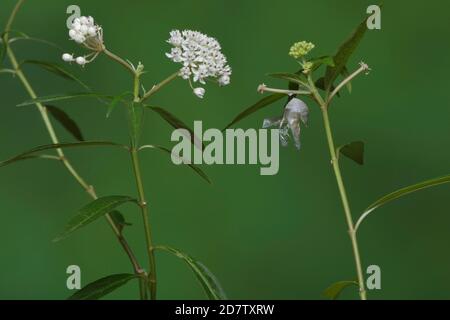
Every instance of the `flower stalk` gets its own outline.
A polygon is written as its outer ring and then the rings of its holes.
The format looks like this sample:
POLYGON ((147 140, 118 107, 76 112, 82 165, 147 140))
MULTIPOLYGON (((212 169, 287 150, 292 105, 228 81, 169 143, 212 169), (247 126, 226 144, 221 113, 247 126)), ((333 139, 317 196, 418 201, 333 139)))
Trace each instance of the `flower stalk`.
MULTIPOLYGON (((133 251, 117 225, 109 213, 105 216, 120 244, 127 255, 133 267, 134 271, 137 275, 142 275, 143 271, 133 251)), ((98 197, 93 186, 86 182, 77 171, 61 149, 56 149, 58 159, 62 162, 64 166, 78 183, 88 194, 94 200, 98 199, 98 197)), ((7 55, 15 73, 29 95, 32 99, 36 99, 38 97, 27 78, 21 69, 17 59, 11 47, 7 45, 7 55)), ((36 103, 36 106, 41 116, 53 144, 58 144, 59 140, 57 136, 52 123, 48 115, 46 107, 40 103, 36 103)), ((5 44, 7 44, 9 40, 9 33, 16 16, 25 0, 19 0, 14 8, 5 28, 5 44)), ((141 299, 144 299, 145 295, 141 287, 140 294, 141 299)))

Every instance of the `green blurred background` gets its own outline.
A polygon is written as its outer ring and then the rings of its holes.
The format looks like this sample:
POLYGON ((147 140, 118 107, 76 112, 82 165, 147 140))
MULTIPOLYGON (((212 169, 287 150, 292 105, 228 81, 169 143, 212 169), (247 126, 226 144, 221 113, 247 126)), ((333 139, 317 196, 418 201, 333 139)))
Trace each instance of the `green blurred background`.
MULTIPOLYGON (((280 173, 272 177, 259 176, 259 166, 221 166, 203 167, 215 183, 210 187, 188 169, 172 165, 166 155, 150 151, 143 156, 144 175, 156 243, 177 247, 205 263, 220 279, 229 297, 235 299, 321 299, 323 290, 334 281, 355 279, 353 258, 343 213, 330 163, 320 112, 312 107, 310 126, 303 133, 303 150, 299 153, 291 146, 281 150, 280 173)), ((332 108, 331 117, 338 145, 360 139, 367 143, 366 164, 363 168, 347 160, 343 161, 343 170, 355 217, 369 204, 386 193, 403 186, 448 173, 450 160, 449 140, 450 98, 448 90, 448 77, 450 49, 448 16, 450 4, 442 1, 430 0, 425 2, 389 1, 384 6, 381 31, 370 31, 349 66, 354 68, 362 59, 374 69, 370 75, 357 78, 351 96, 345 93, 332 108)), ((165 107, 188 123, 203 119, 205 127, 222 128, 238 113, 260 98, 255 88, 262 82, 281 87, 285 83, 265 77, 268 72, 294 71, 298 66, 286 53, 293 42, 304 39, 316 42, 316 55, 332 53, 361 20, 372 1, 292 0, 226 1, 222 0, 160 1, 80 1, 83 14, 93 16, 104 26, 107 48, 135 62, 142 61, 149 72, 144 79, 147 87, 174 72, 177 66, 166 58, 168 32, 175 28, 197 29, 219 39, 234 71, 231 86, 224 88, 207 85, 207 99, 201 101, 193 96, 187 82, 179 80, 154 97, 153 104, 165 107)), ((89 198, 58 163, 32 160, 1 169, 0 190, 1 225, 0 234, 0 299, 62 299, 71 294, 66 288, 66 266, 73 264, 81 266, 83 284, 113 273, 131 272, 130 265, 105 221, 100 220, 58 244, 50 243, 77 209, 89 202, 89 198)), ((367 220, 360 230, 360 245, 364 266, 375 264, 382 268, 382 290, 368 293, 371 299, 450 299, 450 244, 449 185, 423 191, 386 206, 367 220)), ((36 108, 15 108, 28 97, 16 79, 3 75, 0 79, 0 133, 1 141, 0 158, 4 159, 35 146, 50 143, 36 108)), ((127 154, 109 149, 67 150, 79 172, 103 195, 120 194, 135 195, 135 187, 127 154)), ((28 0, 18 16, 14 28, 57 43, 69 52, 84 53, 69 40, 65 24, 67 7, 72 1, 28 0)), ((105 109, 92 100, 59 103, 79 124, 88 140, 111 140, 127 144, 127 128, 123 111, 117 110, 109 120, 105 120, 105 109)), ((189 269, 177 258, 159 252, 157 257, 160 299, 202 299, 204 295, 189 269)), ((121 68, 103 57, 83 70, 74 65, 66 66, 99 92, 117 94, 130 89, 130 78, 121 68)), ((76 85, 31 66, 25 70, 39 95, 81 91, 76 85)), ((148 115, 143 142, 169 145, 172 129, 156 116, 148 115)), ((58 62, 62 53, 39 44, 17 43, 15 49, 20 59, 35 59, 58 62)), ((134 225, 125 232, 142 262, 146 261, 140 216, 133 206, 122 209, 134 225)), ((243 128, 258 128, 266 116, 280 115, 282 103, 263 110, 239 124, 243 128)), ((116 299, 137 299, 137 286, 131 283, 108 297, 116 299)), ((0 25, 4 25, 15 1, 0 0, 0 25)), ((55 123, 62 141, 73 140, 59 125, 55 123)), ((349 290, 342 298, 357 298, 356 292, 349 290)))

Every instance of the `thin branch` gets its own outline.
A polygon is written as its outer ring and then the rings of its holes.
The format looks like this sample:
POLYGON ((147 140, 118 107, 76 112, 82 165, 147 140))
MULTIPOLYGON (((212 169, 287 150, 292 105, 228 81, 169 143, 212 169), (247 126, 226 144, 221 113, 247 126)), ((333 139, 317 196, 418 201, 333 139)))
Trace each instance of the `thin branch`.
POLYGON ((371 70, 368 65, 363 62, 360 63, 360 68, 356 70, 356 71, 341 82, 333 91, 328 99, 328 103, 338 94, 340 90, 362 72, 366 72, 367 75, 370 70, 371 70))

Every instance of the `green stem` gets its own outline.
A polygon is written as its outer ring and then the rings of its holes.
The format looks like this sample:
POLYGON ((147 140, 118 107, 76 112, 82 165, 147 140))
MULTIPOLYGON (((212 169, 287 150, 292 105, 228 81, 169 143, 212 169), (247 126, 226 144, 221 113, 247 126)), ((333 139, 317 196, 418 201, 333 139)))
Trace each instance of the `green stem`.
POLYGON ((367 296, 365 288, 365 283, 359 249, 354 224, 348 199, 345 187, 339 165, 339 162, 336 154, 336 150, 332 132, 328 112, 328 105, 319 94, 310 75, 309 77, 309 84, 315 98, 321 107, 326 135, 330 152, 332 164, 337 183, 345 214, 349 234, 351 241, 357 274, 359 287, 359 293, 361 300, 367 300, 367 296))
MULTIPOLYGON (((138 150, 139 148, 136 141, 132 141, 131 154, 132 163, 136 184, 138 192, 139 202, 143 219, 149 263, 149 282, 150 296, 152 300, 156 300, 157 288, 156 263, 155 259, 151 228, 149 217, 148 205, 146 200, 139 159, 138 150)), ((139 93, 140 81, 138 73, 135 77, 134 86, 134 103, 139 103, 139 93)), ((134 124, 130 124, 130 128, 132 128, 134 124)), ((134 108, 133 104, 130 108, 134 108)))
POLYGON ((117 62, 123 66, 134 76, 136 75, 136 71, 134 70, 130 64, 120 57, 115 54, 111 52, 105 48, 103 51, 109 58, 117 62))
POLYGON ((174 80, 179 76, 179 71, 178 71, 156 85, 149 91, 144 95, 140 101, 143 102, 149 98, 165 86, 174 80))
MULTIPOLYGON (((138 261, 131 248, 112 218, 108 213, 106 218, 118 240, 128 257, 136 274, 142 274, 142 269, 138 261)), ((85 191, 94 199, 98 199, 94 187, 88 184, 79 174, 65 155, 61 149, 57 149, 58 158, 61 160, 64 166, 85 191)), ((7 45, 7 54, 11 64, 14 68, 15 72, 25 89, 32 99, 36 99, 37 95, 31 85, 27 78, 21 69, 16 57, 11 48, 7 45)), ((46 109, 45 106, 40 103, 36 103, 36 105, 51 139, 53 144, 58 144, 59 141, 46 109)), ((25 0, 19 0, 16 5, 9 19, 5 29, 6 34, 5 37, 6 43, 8 40, 8 33, 11 29, 14 19, 25 0)), ((141 289, 141 299, 144 298, 141 289)))

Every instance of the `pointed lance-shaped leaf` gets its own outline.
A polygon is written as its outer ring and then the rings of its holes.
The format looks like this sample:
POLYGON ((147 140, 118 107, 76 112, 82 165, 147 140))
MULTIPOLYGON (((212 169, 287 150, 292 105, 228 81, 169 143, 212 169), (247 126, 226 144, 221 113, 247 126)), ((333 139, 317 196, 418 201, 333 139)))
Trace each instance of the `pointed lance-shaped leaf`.
MULTIPOLYGON (((188 161, 183 161, 183 164, 185 164, 189 166, 192 169, 203 179, 210 184, 212 184, 212 182, 209 178, 199 167, 187 162, 188 161)), ((139 148, 141 149, 138 150, 150 149, 154 149, 162 151, 169 154, 170 155, 172 155, 172 151, 167 148, 161 146, 153 145, 145 145, 139 148)))
POLYGON ((66 226, 64 231, 57 237, 52 241, 57 242, 67 237, 79 229, 95 221, 101 217, 113 211, 118 207, 126 203, 137 203, 136 199, 126 196, 108 196, 106 197, 98 198, 87 205, 80 209, 77 213, 69 222, 66 226))
POLYGON ((338 155, 341 154, 361 165, 364 165, 364 149, 365 147, 364 142, 360 141, 356 141, 346 145, 339 147, 337 151, 338 155))
POLYGON ((121 233, 126 226, 131 226, 132 224, 127 222, 125 218, 121 212, 117 210, 115 210, 109 213, 114 222, 118 228, 121 233))
POLYGON ((336 78, 342 73, 350 58, 356 50, 363 38, 367 30, 367 19, 370 17, 366 17, 358 26, 356 29, 348 39, 342 43, 338 50, 333 59, 335 66, 328 66, 326 72, 324 80, 326 92, 330 92, 336 78))
POLYGON ((358 287, 359 286, 357 281, 341 281, 333 284, 324 291, 323 295, 328 298, 332 300, 334 300, 338 299, 340 295, 345 289, 349 287, 354 286, 358 287))
POLYGON ((217 279, 206 266, 204 266, 201 262, 197 261, 188 255, 176 249, 166 246, 159 246, 154 249, 165 251, 172 254, 181 259, 186 263, 193 272, 196 277, 200 283, 204 290, 210 300, 227 300, 226 295, 222 287, 217 279))
POLYGON ((285 94, 277 93, 265 97, 247 109, 242 112, 236 117, 234 119, 231 123, 226 126, 224 130, 225 130, 229 128, 245 118, 267 106, 268 106, 280 100, 286 96, 285 94))
POLYGON ((195 135, 194 131, 190 128, 182 121, 174 115, 168 111, 162 108, 154 106, 145 105, 145 107, 151 110, 157 114, 167 122, 173 127, 176 129, 183 129, 187 130, 190 134, 191 141, 194 146, 201 150, 203 150, 205 147, 199 138, 195 135))
POLYGON ((108 146, 117 147, 125 149, 128 149, 128 147, 124 145, 118 144, 113 142, 97 141, 83 141, 85 142, 64 143, 39 146, 27 151, 20 154, 0 163, 0 168, 19 161, 34 158, 33 156, 40 152, 48 150, 56 149, 75 148, 83 147, 104 146, 108 146))
POLYGON ((355 225, 355 230, 357 231, 364 220, 374 211, 384 205, 390 202, 410 194, 418 191, 443 184, 450 183, 450 175, 445 176, 429 180, 416 184, 400 189, 385 196, 381 198, 368 207, 360 217, 355 225))
POLYGON ((41 103, 45 104, 50 102, 66 100, 74 99, 79 98, 89 98, 110 99, 110 100, 114 99, 114 97, 110 95, 101 94, 89 92, 84 92, 80 93, 72 93, 52 95, 40 97, 33 99, 28 100, 16 106, 20 107, 34 105, 38 103, 41 103))
POLYGON ((89 284, 68 298, 68 300, 97 300, 116 290, 129 282, 130 280, 139 278, 139 276, 134 274, 117 274, 115 275, 111 275, 93 282, 89 284))
POLYGON ((90 90, 90 88, 83 82, 74 75, 60 66, 54 63, 36 60, 26 60, 21 63, 21 66, 29 64, 30 65, 34 65, 39 67, 60 77, 64 79, 74 81, 81 85, 83 87, 88 90, 90 90))
POLYGON ((84 141, 84 139, 81 131, 79 127, 74 120, 70 118, 70 117, 67 113, 60 109, 54 106, 49 105, 45 105, 46 108, 50 113, 68 132, 72 134, 73 137, 79 141, 84 141))

